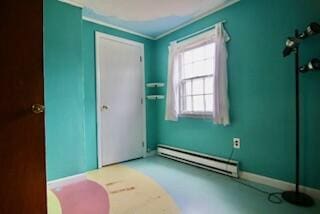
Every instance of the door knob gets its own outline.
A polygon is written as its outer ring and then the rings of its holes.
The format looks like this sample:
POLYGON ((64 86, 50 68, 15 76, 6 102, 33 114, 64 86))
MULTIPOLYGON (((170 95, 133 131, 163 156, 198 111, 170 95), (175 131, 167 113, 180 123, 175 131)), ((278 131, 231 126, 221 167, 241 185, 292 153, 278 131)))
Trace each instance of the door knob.
POLYGON ((102 110, 108 110, 109 107, 105 105, 103 105, 102 108, 102 110))
POLYGON ((45 108, 43 105, 39 104, 33 104, 31 108, 32 108, 32 112, 35 114, 39 114, 44 112, 45 108))

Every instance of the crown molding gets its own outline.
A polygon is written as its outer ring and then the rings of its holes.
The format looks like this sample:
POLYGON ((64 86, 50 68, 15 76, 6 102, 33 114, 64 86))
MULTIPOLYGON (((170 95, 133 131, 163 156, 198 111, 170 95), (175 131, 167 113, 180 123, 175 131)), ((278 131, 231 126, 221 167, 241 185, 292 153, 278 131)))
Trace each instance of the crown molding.
POLYGON ((77 7, 82 8, 85 6, 79 3, 74 2, 71 0, 57 0, 63 3, 64 3, 77 7))
POLYGON ((205 17, 217 12, 230 6, 236 3, 240 2, 240 0, 232 0, 234 1, 230 1, 229 3, 222 6, 209 11, 208 12, 196 17, 189 21, 174 28, 166 32, 159 35, 160 36, 155 37, 156 40, 161 39, 161 38, 166 36, 176 31, 194 23, 205 17))
POLYGON ((150 36, 146 35, 130 30, 129 30, 125 28, 120 27, 104 22, 90 17, 82 16, 82 19, 86 21, 101 25, 121 31, 135 35, 141 37, 152 40, 155 40, 155 38, 150 36))

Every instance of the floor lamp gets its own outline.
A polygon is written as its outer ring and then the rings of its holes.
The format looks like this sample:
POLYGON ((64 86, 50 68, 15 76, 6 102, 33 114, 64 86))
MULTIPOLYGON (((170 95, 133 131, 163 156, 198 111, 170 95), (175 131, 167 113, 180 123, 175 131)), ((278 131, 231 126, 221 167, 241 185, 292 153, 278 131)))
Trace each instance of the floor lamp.
POLYGON ((309 37, 320 33, 320 25, 314 22, 309 25, 305 31, 301 33, 297 30, 295 30, 295 37, 289 37, 286 43, 285 49, 283 51, 283 56, 286 57, 293 53, 294 53, 295 57, 295 68, 296 100, 295 98, 296 104, 296 182, 294 191, 286 191, 282 193, 282 198, 288 202, 300 206, 306 206, 304 207, 312 206, 314 203, 313 199, 309 195, 299 192, 300 178, 300 111, 299 106, 300 108, 299 81, 299 74, 300 72, 304 73, 309 71, 313 71, 320 70, 320 59, 313 59, 307 64, 303 66, 300 66, 299 59, 299 46, 303 40, 309 37))

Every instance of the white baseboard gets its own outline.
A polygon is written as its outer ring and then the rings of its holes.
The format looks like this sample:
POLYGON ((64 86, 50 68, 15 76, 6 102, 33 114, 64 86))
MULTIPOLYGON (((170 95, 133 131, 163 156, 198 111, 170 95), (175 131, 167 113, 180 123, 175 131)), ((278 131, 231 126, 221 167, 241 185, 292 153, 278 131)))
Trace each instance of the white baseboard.
POLYGON ((84 173, 80 173, 82 174, 79 174, 62 178, 54 180, 47 182, 47 184, 48 188, 53 189, 59 187, 60 187, 77 182, 82 181, 86 179, 86 174, 84 173))
POLYGON ((154 150, 147 152, 144 156, 144 158, 154 156, 158 153, 157 152, 156 150, 154 150))
MULTIPOLYGON (((294 190, 295 188, 295 184, 293 183, 287 182, 280 180, 255 174, 243 171, 241 171, 240 174, 240 178, 250 181, 266 185, 282 190, 294 190)), ((308 187, 304 186, 300 186, 300 188, 301 192, 305 193, 316 199, 320 199, 320 190, 318 189, 308 187)))

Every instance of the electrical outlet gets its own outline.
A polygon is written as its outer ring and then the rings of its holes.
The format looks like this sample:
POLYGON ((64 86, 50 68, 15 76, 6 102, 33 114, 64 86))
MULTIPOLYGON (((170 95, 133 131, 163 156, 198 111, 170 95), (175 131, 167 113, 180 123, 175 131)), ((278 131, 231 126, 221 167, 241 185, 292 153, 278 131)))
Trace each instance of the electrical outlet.
POLYGON ((240 149, 240 138, 233 138, 233 147, 236 149, 240 149))

